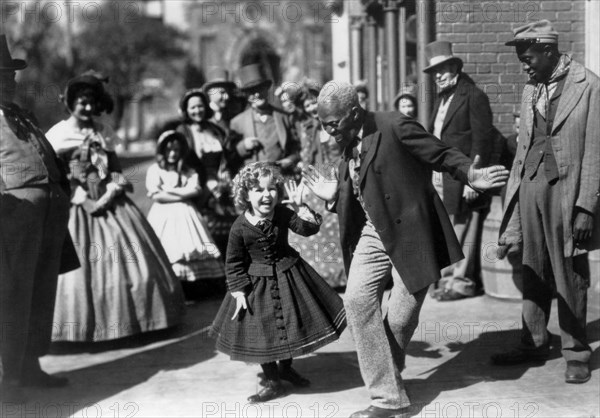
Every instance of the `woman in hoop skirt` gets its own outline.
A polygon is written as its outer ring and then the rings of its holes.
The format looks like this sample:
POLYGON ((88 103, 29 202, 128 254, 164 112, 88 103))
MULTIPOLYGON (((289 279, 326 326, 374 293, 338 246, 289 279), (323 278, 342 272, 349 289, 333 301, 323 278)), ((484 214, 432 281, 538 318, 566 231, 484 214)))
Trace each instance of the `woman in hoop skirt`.
POLYGON ((120 140, 110 127, 94 119, 103 112, 111 112, 112 102, 103 85, 106 80, 92 70, 69 81, 63 99, 71 116, 52 127, 46 135, 59 157, 68 164, 72 190, 69 229, 79 256, 81 267, 59 277, 54 317, 55 329, 53 341, 104 341, 171 327, 180 323, 184 312, 183 293, 162 245, 143 215, 125 194, 133 189, 122 173, 115 149, 120 140))

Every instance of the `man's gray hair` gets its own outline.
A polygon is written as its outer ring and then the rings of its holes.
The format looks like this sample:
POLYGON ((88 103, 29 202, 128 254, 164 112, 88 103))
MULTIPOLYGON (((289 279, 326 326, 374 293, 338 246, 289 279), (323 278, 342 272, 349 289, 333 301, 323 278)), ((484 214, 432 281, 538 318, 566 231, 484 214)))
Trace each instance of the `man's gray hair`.
POLYGON ((318 97, 318 105, 332 106, 336 109, 346 112, 354 107, 359 106, 357 91, 355 87, 349 83, 345 82, 333 81, 333 80, 326 83, 321 90, 318 97))

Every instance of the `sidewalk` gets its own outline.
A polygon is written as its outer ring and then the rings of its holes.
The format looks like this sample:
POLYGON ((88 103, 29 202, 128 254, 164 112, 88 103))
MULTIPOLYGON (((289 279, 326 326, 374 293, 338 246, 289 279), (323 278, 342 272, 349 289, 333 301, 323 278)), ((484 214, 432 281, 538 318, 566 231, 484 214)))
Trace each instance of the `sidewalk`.
MULTIPOLYGON (((214 350, 214 341, 207 337, 207 329, 221 301, 209 298, 189 307, 185 323, 177 329, 116 342, 75 345, 71 344, 53 345, 53 354, 41 360, 46 371, 67 376, 72 384, 62 390, 28 390, 31 400, 26 406, 4 405, 0 414, 3 418, 20 417, 345 417, 369 404, 369 398, 361 379, 351 334, 346 330, 340 340, 311 355, 295 361, 295 367, 313 382, 309 389, 295 390, 289 385, 290 395, 266 404, 248 405, 245 398, 258 389, 259 366, 230 361, 228 357, 214 350)), ((421 313, 420 324, 408 349, 407 368, 403 374, 412 401, 420 406, 417 417, 584 417, 600 416, 600 374, 598 370, 600 338, 600 300, 598 292, 589 290, 588 334, 592 347, 592 379, 584 385, 568 385, 563 382, 564 363, 555 345, 550 360, 543 366, 494 367, 487 362, 490 353, 507 348, 517 341, 520 324, 520 303, 484 296, 462 301, 440 303, 428 298, 421 313)), ((554 307, 550 328, 557 342, 558 327, 554 307)))

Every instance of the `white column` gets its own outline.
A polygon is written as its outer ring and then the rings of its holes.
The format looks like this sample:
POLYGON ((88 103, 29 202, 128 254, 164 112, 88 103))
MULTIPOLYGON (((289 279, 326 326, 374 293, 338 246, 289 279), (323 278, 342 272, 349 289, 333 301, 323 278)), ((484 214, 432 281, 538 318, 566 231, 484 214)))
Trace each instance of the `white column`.
POLYGON ((596 0, 587 0, 586 3, 585 14, 586 18, 585 25, 585 66, 596 74, 600 76, 600 48, 597 46, 600 45, 600 1, 596 0))
POLYGON ((350 21, 348 11, 345 6, 341 16, 335 15, 330 16, 332 20, 331 27, 332 43, 331 47, 332 55, 332 65, 333 79, 337 81, 351 82, 350 66, 350 21))

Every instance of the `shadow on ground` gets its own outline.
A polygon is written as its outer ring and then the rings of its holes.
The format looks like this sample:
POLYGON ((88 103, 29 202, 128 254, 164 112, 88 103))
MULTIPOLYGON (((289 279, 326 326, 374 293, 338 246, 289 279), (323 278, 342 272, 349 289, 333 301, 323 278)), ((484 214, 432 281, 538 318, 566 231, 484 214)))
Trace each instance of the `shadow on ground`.
MULTIPOLYGON (((418 414, 423 406, 432 404, 442 393, 459 390, 471 386, 487 382, 519 380, 532 367, 543 367, 547 362, 541 362, 510 366, 495 366, 489 361, 490 354, 509 350, 518 344, 520 336, 520 330, 511 330, 483 333, 475 340, 464 343, 450 343, 446 345, 450 351, 458 353, 453 358, 434 368, 421 373, 428 376, 422 379, 409 379, 405 381, 411 399, 416 406, 414 414, 418 414)), ((429 343, 419 341, 409 345, 408 354, 414 357, 438 358, 442 356, 438 349, 432 347, 429 343)), ((590 344, 600 340, 600 320, 597 319, 587 324, 588 340, 590 344)), ((549 360, 561 358, 560 336, 552 334, 552 340, 549 360)), ((600 347, 593 351, 590 363, 590 370, 597 370, 600 366, 600 347)), ((559 374, 556 379, 562 379, 559 374)))
MULTIPOLYGON (((128 411, 124 411, 121 404, 121 411, 100 411, 99 402, 143 383, 160 374, 190 368, 199 363, 212 359, 216 354, 214 340, 208 337, 207 328, 221 300, 209 300, 209 309, 206 303, 188 309, 187 315, 193 317, 177 328, 147 333, 118 340, 95 343, 54 343, 52 347, 53 361, 65 363, 73 356, 74 361, 86 362, 86 366, 78 368, 76 364, 72 366, 72 370, 59 374, 69 379, 69 386, 59 389, 27 389, 28 404, 24 405, 2 404, 2 416, 24 416, 30 413, 39 416, 67 417, 72 415, 83 416, 113 416, 113 412, 127 415, 128 411)), ((157 384, 164 385, 166 390, 175 377, 169 377, 157 384)))

